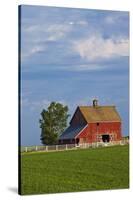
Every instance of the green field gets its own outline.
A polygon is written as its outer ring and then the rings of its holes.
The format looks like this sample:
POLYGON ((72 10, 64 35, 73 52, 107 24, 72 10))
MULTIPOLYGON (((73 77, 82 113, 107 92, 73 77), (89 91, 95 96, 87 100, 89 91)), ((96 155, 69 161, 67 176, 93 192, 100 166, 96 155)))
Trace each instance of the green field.
POLYGON ((109 189, 128 188, 129 186, 129 146, 127 145, 125 146, 117 146, 101 148, 93 149, 86 149, 55 152, 28 153, 22 154, 21 176, 21 194, 32 194, 47 193, 70 192, 82 191, 99 190, 109 189))

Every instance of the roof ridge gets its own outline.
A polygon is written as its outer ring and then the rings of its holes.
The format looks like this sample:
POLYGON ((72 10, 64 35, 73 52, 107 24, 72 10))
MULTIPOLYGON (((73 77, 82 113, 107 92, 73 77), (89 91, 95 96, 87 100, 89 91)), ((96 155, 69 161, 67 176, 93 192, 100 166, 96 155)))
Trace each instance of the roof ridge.
MULTIPOLYGON (((99 105, 96 107, 117 107, 114 105, 109 105, 103 106, 99 105)), ((82 107, 89 107, 93 108, 93 104, 92 106, 79 106, 79 108, 82 107)))

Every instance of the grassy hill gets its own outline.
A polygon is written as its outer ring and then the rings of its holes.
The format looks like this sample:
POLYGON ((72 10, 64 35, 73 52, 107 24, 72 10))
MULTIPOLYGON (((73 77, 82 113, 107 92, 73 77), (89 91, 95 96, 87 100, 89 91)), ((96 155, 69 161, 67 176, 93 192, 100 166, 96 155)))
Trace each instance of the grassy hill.
POLYGON ((102 148, 92 149, 86 149, 57 152, 28 153, 23 154, 21 158, 21 176, 21 193, 24 194, 54 193, 63 192, 72 192, 81 191, 100 190, 110 189, 129 188, 129 152, 128 145, 124 146, 118 146, 102 148))

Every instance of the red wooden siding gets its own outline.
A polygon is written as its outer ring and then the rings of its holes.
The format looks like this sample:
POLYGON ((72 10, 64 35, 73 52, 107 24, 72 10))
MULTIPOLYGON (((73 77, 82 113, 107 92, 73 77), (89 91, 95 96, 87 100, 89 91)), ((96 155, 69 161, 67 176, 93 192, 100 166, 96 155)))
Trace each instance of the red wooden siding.
POLYGON ((100 141, 100 135, 109 134, 111 138, 111 140, 116 141, 120 140, 122 136, 121 135, 121 123, 119 122, 100 122, 102 123, 98 122, 100 123, 92 123, 88 124, 88 126, 81 132, 82 133, 78 135, 77 138, 79 138, 81 143, 86 142, 96 142, 100 141))

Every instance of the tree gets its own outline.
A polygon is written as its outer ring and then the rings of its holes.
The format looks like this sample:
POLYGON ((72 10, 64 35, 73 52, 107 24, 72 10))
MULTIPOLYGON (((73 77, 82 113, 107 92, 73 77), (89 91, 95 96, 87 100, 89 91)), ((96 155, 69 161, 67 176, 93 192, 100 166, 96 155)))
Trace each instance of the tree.
POLYGON ((41 131, 41 135, 40 139, 43 145, 44 144, 56 144, 61 133, 63 132, 67 125, 67 120, 69 116, 68 113, 68 107, 66 106, 64 106, 60 103, 52 102, 51 103, 46 111, 44 108, 41 113, 41 119, 39 120, 41 131))

